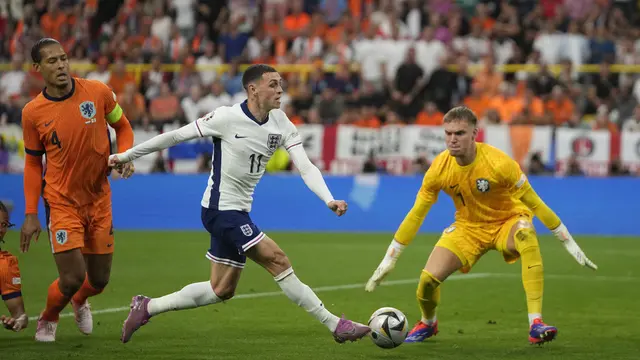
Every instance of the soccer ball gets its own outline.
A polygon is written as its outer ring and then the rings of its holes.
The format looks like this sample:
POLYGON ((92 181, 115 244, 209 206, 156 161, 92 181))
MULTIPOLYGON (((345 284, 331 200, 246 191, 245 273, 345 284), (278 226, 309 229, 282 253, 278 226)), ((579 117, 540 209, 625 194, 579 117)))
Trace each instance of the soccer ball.
POLYGON ((374 344, 382 348, 389 349, 394 348, 402 344, 407 336, 409 330, 407 320, 405 316, 400 310, 390 307, 384 307, 375 311, 371 316, 367 325, 371 328, 370 336, 374 344))

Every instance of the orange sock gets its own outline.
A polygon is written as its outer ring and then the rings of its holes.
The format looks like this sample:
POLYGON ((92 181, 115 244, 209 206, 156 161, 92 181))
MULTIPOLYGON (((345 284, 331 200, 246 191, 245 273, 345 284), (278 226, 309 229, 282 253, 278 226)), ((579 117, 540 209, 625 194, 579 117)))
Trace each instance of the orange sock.
POLYGON ((75 304, 84 304, 87 298, 93 296, 100 294, 104 289, 96 289, 89 283, 88 276, 85 276, 85 279, 81 287, 75 294, 72 299, 75 304))
POLYGON ((42 318, 47 321, 58 321, 60 312, 62 311, 67 304, 71 298, 66 297, 60 290, 58 283, 59 283, 59 279, 57 279, 49 286, 46 307, 42 314, 42 318))

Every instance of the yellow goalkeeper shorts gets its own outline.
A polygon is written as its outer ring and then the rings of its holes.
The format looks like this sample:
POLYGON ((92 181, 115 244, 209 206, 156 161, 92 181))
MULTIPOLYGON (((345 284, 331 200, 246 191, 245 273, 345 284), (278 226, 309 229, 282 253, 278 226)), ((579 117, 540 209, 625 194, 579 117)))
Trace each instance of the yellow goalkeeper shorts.
POLYGON ((502 254, 505 261, 510 264, 515 262, 519 258, 519 254, 511 252, 507 250, 507 241, 514 225, 520 220, 531 222, 532 218, 528 215, 523 214, 512 217, 503 223, 498 225, 477 223, 471 224, 459 222, 455 222, 450 226, 444 230, 436 246, 445 248, 453 252, 459 258, 463 265, 460 271, 464 273, 468 273, 477 261, 489 250, 497 250, 502 254))

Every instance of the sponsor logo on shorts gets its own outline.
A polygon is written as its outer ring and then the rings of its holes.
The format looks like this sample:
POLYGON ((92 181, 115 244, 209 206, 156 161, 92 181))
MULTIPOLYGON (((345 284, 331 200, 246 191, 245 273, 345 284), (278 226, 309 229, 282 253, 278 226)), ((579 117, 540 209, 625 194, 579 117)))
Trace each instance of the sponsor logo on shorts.
POLYGON ((253 231, 250 225, 248 224, 244 224, 246 225, 242 225, 240 228, 243 234, 248 237, 253 235, 253 231))
POLYGON ((68 238, 68 234, 66 230, 57 230, 55 234, 55 238, 58 244, 63 245, 67 242, 68 238))

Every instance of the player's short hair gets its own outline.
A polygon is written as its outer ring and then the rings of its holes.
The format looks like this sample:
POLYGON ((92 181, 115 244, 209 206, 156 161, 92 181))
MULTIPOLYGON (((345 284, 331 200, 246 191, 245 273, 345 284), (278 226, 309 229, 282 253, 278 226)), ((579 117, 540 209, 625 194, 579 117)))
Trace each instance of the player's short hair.
POLYGON ((243 74, 242 79, 242 83, 245 90, 248 89, 248 85, 251 83, 261 79, 263 74, 277 72, 277 70, 269 65, 261 64, 256 64, 248 67, 243 74))
POLYGON ((60 45, 60 43, 56 40, 52 38, 43 38, 39 40, 33 45, 33 46, 31 50, 31 56, 32 60, 34 63, 38 63, 42 60, 41 49, 47 46, 56 44, 60 45))
POLYGON ((447 112, 444 116, 443 121, 445 123, 450 123, 450 122, 462 120, 467 122, 471 125, 475 127, 477 124, 477 117, 473 111, 467 107, 463 106, 459 106, 453 108, 447 112))

